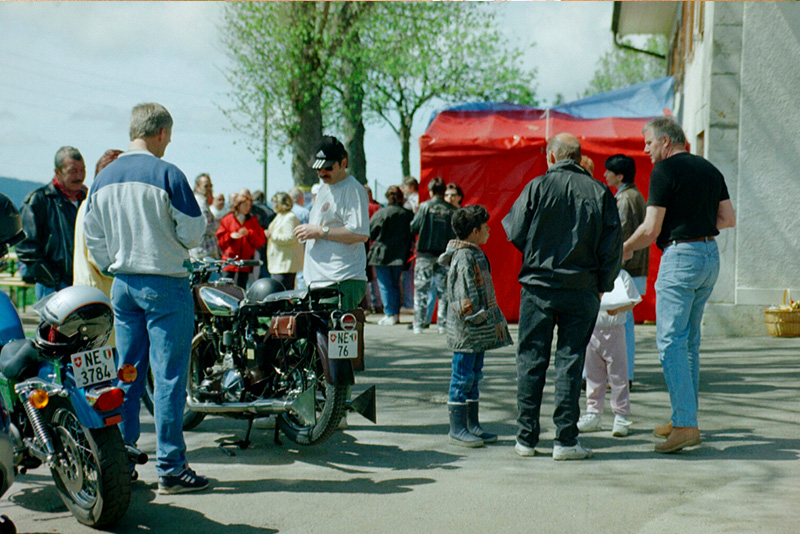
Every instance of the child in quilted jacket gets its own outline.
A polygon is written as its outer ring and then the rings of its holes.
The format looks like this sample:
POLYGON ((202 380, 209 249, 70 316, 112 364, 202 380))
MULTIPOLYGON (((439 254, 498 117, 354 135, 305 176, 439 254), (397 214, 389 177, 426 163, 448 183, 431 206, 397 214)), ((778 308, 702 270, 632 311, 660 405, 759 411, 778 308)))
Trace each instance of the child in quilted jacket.
POLYGON ((449 267, 446 288, 448 297, 447 320, 447 345, 454 351, 448 405, 450 420, 449 437, 453 443, 466 447, 478 447, 497 441, 497 435, 484 431, 480 426, 478 418, 479 406, 479 387, 486 350, 511 345, 511 339, 506 321, 497 304, 488 259, 479 246, 485 244, 489 237, 488 212, 482 205, 471 205, 457 210, 452 217, 452 225, 457 238, 449 242, 446 252, 439 257, 439 263, 449 267))

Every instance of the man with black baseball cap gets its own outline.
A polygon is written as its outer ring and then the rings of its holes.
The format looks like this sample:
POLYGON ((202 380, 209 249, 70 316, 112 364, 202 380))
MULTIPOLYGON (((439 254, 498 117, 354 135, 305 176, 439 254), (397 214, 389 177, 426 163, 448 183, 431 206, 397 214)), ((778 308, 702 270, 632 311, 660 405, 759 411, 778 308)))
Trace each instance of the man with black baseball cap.
POLYGON ((310 166, 317 172, 321 185, 309 216, 309 223, 298 225, 294 231, 297 238, 306 242, 304 270, 304 278, 309 285, 324 285, 328 283, 339 283, 343 296, 343 308, 348 309, 356 308, 366 293, 366 252, 363 243, 367 241, 369 234, 368 200, 366 190, 347 170, 347 152, 342 143, 333 136, 324 136, 310 159, 310 166))

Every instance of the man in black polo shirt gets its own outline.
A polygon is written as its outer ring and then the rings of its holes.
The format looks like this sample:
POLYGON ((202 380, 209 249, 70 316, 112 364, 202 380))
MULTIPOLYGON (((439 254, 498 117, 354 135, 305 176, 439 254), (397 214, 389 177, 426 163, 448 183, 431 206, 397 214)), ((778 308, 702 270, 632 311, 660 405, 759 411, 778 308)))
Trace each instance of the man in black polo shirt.
POLYGON ((663 252, 656 285, 657 346, 672 406, 672 422, 655 429, 654 434, 667 440, 655 446, 656 452, 670 453, 701 442, 697 421, 699 378, 699 351, 701 336, 701 323, 705 304, 710 296, 719 273, 719 256, 715 238, 721 229, 735 226, 735 214, 723 176, 710 162, 687 151, 685 136, 680 126, 669 117, 658 117, 648 122, 643 131, 645 138, 645 150, 655 165, 651 175, 648 201, 644 221, 623 245, 623 259, 630 259, 634 251, 647 247, 654 242, 663 252))

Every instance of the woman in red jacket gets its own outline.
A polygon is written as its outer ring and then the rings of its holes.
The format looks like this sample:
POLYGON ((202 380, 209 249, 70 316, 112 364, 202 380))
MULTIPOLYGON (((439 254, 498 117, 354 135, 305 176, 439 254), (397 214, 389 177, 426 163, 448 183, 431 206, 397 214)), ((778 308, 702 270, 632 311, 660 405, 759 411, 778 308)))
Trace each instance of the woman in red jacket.
MULTIPOLYGON (((242 189, 234 198, 232 205, 232 211, 221 219, 219 228, 216 234, 223 259, 235 258, 240 259, 253 259, 255 252, 267 242, 264 230, 259 224, 256 218, 250 214, 253 202, 249 189, 242 189)), ((244 267, 226 266, 223 271, 235 272, 234 279, 236 284, 240 287, 245 288, 252 267, 244 267)))

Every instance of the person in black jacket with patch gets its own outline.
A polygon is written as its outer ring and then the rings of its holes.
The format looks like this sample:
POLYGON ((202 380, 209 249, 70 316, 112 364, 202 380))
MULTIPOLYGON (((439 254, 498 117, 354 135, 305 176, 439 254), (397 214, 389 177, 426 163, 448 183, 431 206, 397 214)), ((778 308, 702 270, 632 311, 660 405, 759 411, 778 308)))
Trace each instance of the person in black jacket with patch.
POLYGON ((584 459, 591 456, 591 450, 584 448, 577 440, 580 411, 581 377, 586 349, 596 320, 601 294, 612 289, 621 264, 622 246, 619 217, 614 198, 607 186, 591 177, 580 165, 581 149, 578 139, 567 133, 560 133, 548 140, 546 154, 549 171, 528 183, 502 222, 508 238, 523 254, 523 263, 518 280, 522 283, 517 361, 518 389, 518 430, 515 449, 520 456, 534 456, 540 433, 539 417, 554 328, 558 327, 558 339, 555 357, 555 409, 553 419, 557 427, 552 457, 556 460, 584 459))
POLYGON ((75 222, 79 206, 86 196, 87 189, 83 184, 85 177, 85 164, 81 154, 75 147, 65 146, 59 149, 55 156, 55 175, 50 183, 30 193, 25 200, 22 211, 23 225, 27 237, 16 248, 16 252, 26 268, 23 277, 26 282, 35 283, 35 291, 37 299, 64 288, 72 285, 75 222))
POLYGON ((412 233, 419 235, 416 247, 417 251, 414 275, 414 317, 413 330, 414 334, 420 334, 425 326, 430 286, 435 283, 439 297, 438 330, 442 335, 446 330, 446 321, 447 299, 445 291, 447 273, 444 266, 437 264, 438 257, 445 252, 448 242, 455 237, 451 224, 451 218, 456 208, 444 200, 445 184, 441 178, 433 178, 427 186, 432 199, 422 202, 410 225, 412 233))

